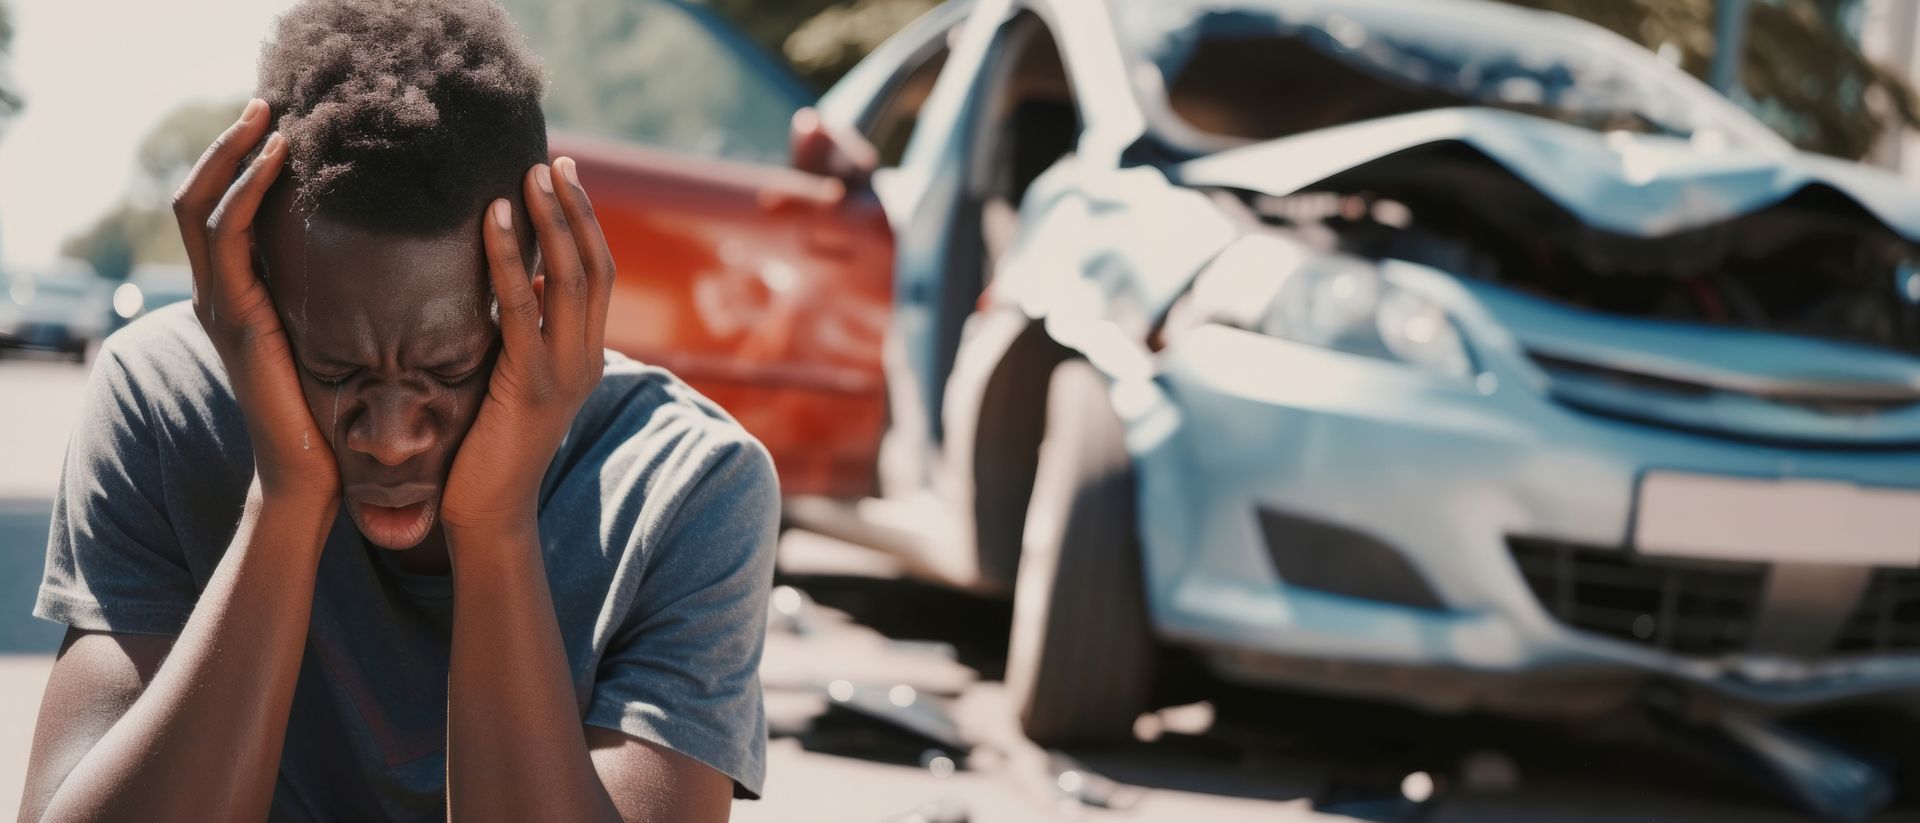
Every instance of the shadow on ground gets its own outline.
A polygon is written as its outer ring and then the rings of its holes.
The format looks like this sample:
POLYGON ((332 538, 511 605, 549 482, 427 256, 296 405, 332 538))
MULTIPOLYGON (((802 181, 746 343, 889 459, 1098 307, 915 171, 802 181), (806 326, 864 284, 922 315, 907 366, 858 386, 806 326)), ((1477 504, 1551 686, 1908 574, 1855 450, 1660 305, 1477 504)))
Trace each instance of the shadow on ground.
MULTIPOLYGON (((1303 694, 1236 688, 1213 682, 1205 686, 1216 713, 1211 727, 1197 734, 1166 732, 1153 741, 1100 750, 1070 749, 1060 754, 1100 776, 1130 787, 1269 801, 1309 800, 1316 810, 1365 820, 1482 821, 1803 820, 1765 782, 1724 759, 1627 717, 1577 724, 1521 720, 1489 715, 1441 716, 1391 706, 1303 694), (1404 781, 1417 774, 1430 781, 1430 800, 1421 805, 1407 802, 1404 781)), ((892 640, 951 645, 955 659, 989 681, 1002 678, 1011 610, 1006 601, 972 597, 916 583, 853 577, 791 576, 780 579, 892 640)), ((828 710, 806 728, 791 730, 809 751, 903 766, 925 766, 931 741, 866 717, 828 710)), ((1854 751, 1878 762, 1907 764, 1900 784, 1917 785, 1911 765, 1920 760, 1920 723, 1901 711, 1849 709, 1805 719, 1805 727, 1851 742, 1854 751)), ((1920 804, 1911 791, 1875 820, 1920 820, 1920 804)))

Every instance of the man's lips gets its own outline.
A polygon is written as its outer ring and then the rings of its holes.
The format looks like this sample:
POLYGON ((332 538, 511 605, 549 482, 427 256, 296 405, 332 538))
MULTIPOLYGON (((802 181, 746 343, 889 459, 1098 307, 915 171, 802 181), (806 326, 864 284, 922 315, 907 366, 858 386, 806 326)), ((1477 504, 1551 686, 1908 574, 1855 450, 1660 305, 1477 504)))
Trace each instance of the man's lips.
POLYGON ((435 484, 419 483, 408 483, 395 486, 357 485, 344 489, 344 497, 354 502, 389 508, 402 508, 438 497, 439 489, 435 484))
POLYGON ((438 489, 430 486, 412 485, 400 487, 361 487, 348 490, 346 494, 352 515, 364 535, 374 543, 390 549, 403 549, 418 544, 430 530, 434 520, 438 489))

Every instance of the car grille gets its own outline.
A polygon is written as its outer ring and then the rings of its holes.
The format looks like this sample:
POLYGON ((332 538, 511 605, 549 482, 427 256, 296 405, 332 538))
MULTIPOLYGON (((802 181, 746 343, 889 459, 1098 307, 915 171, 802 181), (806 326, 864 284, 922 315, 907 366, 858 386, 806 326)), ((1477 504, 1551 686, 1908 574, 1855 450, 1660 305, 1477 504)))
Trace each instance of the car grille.
POLYGON ((1511 538, 1508 546, 1522 575, 1541 604, 1560 621, 1574 627, 1639 644, 1688 655, 1714 655, 1741 650, 1749 640, 1766 580, 1766 564, 1684 561, 1638 556, 1613 548, 1582 546, 1550 540, 1511 538))
POLYGON ((1920 569, 1876 569, 1860 601, 1850 614, 1834 647, 1837 652, 1848 653, 1920 650, 1920 569))
POLYGON ((1915 446, 1911 433, 1882 432, 1875 418, 1920 406, 1920 398, 1904 387, 1879 392, 1860 389, 1862 396, 1785 388, 1778 392, 1763 392, 1750 387, 1711 384, 1530 352, 1530 357, 1550 378, 1548 390, 1553 399, 1574 409, 1615 419, 1737 440, 1791 446, 1915 446))
POLYGON ((1551 376, 1584 378, 1596 385, 1603 385, 1629 392, 1653 393, 1690 400, 1707 400, 1718 394, 1732 394, 1834 416, 1868 415, 1898 410, 1920 403, 1920 399, 1911 396, 1853 397, 1798 393, 1767 394, 1670 377, 1529 351, 1529 357, 1551 376))

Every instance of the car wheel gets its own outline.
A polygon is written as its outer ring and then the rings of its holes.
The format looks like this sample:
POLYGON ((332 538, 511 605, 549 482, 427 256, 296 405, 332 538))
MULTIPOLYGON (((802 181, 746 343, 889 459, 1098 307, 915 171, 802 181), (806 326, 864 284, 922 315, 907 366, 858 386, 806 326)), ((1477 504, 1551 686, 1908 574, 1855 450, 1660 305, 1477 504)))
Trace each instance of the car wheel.
POLYGON ((1147 618, 1132 472, 1121 425, 1109 402, 1106 379, 1084 361, 1071 360, 1055 369, 1049 391, 1047 426, 1041 449, 1016 585, 1006 681, 1025 733, 1040 745, 1115 743, 1130 739, 1135 719, 1149 707, 1158 655, 1147 618))

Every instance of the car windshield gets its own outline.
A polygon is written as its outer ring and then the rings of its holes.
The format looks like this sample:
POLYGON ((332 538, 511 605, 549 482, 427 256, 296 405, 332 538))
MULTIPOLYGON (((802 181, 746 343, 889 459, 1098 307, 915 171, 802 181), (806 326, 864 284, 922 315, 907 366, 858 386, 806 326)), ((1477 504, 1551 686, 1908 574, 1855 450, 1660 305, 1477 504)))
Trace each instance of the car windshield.
POLYGON ((1476 2, 1379 3, 1366 0, 1174 0, 1152 3, 1114 3, 1114 14, 1124 48, 1136 64, 1135 87, 1158 132, 1179 144, 1205 151, 1385 116, 1453 106, 1487 106, 1529 113, 1596 130, 1623 130, 1683 137, 1711 145, 1780 145, 1765 126, 1690 77, 1629 42, 1599 28, 1558 16, 1476 2))

